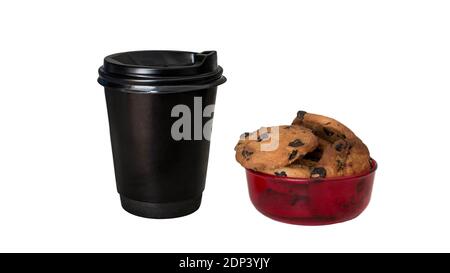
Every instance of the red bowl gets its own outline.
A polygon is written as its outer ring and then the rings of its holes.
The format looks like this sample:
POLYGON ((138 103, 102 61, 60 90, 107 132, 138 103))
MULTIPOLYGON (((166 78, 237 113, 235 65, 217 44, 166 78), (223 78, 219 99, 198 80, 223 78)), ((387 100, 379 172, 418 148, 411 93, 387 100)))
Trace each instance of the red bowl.
POLYGON ((281 177, 262 173, 247 169, 246 173, 251 201, 259 212, 273 219, 287 223, 302 225, 324 225, 342 222, 355 218, 369 205, 377 164, 373 159, 373 167, 371 171, 362 175, 320 179, 312 179, 281 177))

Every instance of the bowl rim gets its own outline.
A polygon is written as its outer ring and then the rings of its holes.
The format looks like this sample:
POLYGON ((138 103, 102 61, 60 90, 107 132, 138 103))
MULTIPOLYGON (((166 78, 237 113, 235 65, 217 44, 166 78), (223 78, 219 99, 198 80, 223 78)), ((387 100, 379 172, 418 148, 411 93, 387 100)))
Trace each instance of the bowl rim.
POLYGON ((342 176, 327 178, 321 178, 317 179, 305 178, 285 177, 268 174, 256 171, 250 169, 246 169, 246 173, 252 173, 250 174, 266 178, 276 179, 282 181, 295 183, 300 184, 307 184, 313 182, 323 182, 340 181, 344 180, 355 179, 365 177, 370 175, 376 171, 378 167, 378 163, 372 158, 370 158, 372 161, 374 165, 372 169, 370 171, 356 175, 348 176, 342 176))

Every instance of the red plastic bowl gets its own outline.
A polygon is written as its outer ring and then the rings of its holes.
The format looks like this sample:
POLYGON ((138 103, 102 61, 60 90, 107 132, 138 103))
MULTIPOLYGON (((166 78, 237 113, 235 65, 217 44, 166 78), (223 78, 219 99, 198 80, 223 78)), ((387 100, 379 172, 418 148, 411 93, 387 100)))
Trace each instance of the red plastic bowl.
POLYGON ((247 169, 246 172, 250 197, 252 202, 258 211, 272 219, 287 223, 302 225, 324 225, 342 222, 355 218, 362 213, 369 203, 373 185, 377 163, 373 160, 373 168, 370 172, 361 175, 332 178, 327 178, 318 180, 297 178, 281 177, 262 173, 247 169))

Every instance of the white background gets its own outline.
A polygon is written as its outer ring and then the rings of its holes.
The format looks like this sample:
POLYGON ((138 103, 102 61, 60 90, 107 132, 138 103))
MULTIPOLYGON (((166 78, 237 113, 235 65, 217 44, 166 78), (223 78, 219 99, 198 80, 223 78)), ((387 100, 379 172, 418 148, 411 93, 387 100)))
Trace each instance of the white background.
POLYGON ((178 1, 18 1, 1 1, 0 11, 0 251, 49 251, 228 252, 307 252, 450 251, 450 205, 449 150, 450 28, 450 5, 448 1, 178 1), (155 220, 136 217, 122 210, 116 190, 104 93, 97 81, 97 70, 105 56, 112 53, 139 49, 217 50, 228 82, 219 87, 211 145, 210 162, 202 206, 196 213, 179 219, 155 220), (235 162, 233 148, 240 134, 263 126, 289 123, 299 109, 331 116, 347 124, 365 141, 379 165, 371 203, 365 212, 355 220, 337 225, 317 227, 294 226, 273 221, 258 213, 249 201, 243 167, 235 162))

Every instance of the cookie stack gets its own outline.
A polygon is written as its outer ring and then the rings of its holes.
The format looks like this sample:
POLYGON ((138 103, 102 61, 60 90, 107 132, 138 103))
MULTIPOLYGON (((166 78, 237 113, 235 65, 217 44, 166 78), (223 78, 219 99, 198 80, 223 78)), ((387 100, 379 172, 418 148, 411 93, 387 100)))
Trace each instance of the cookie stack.
POLYGON ((358 175, 369 171, 373 168, 368 148, 351 130, 337 120, 323 116, 299 111, 291 125, 263 127, 253 133, 244 133, 235 148, 237 161, 245 168, 273 175, 300 178, 310 178, 315 179, 320 178, 358 175))

